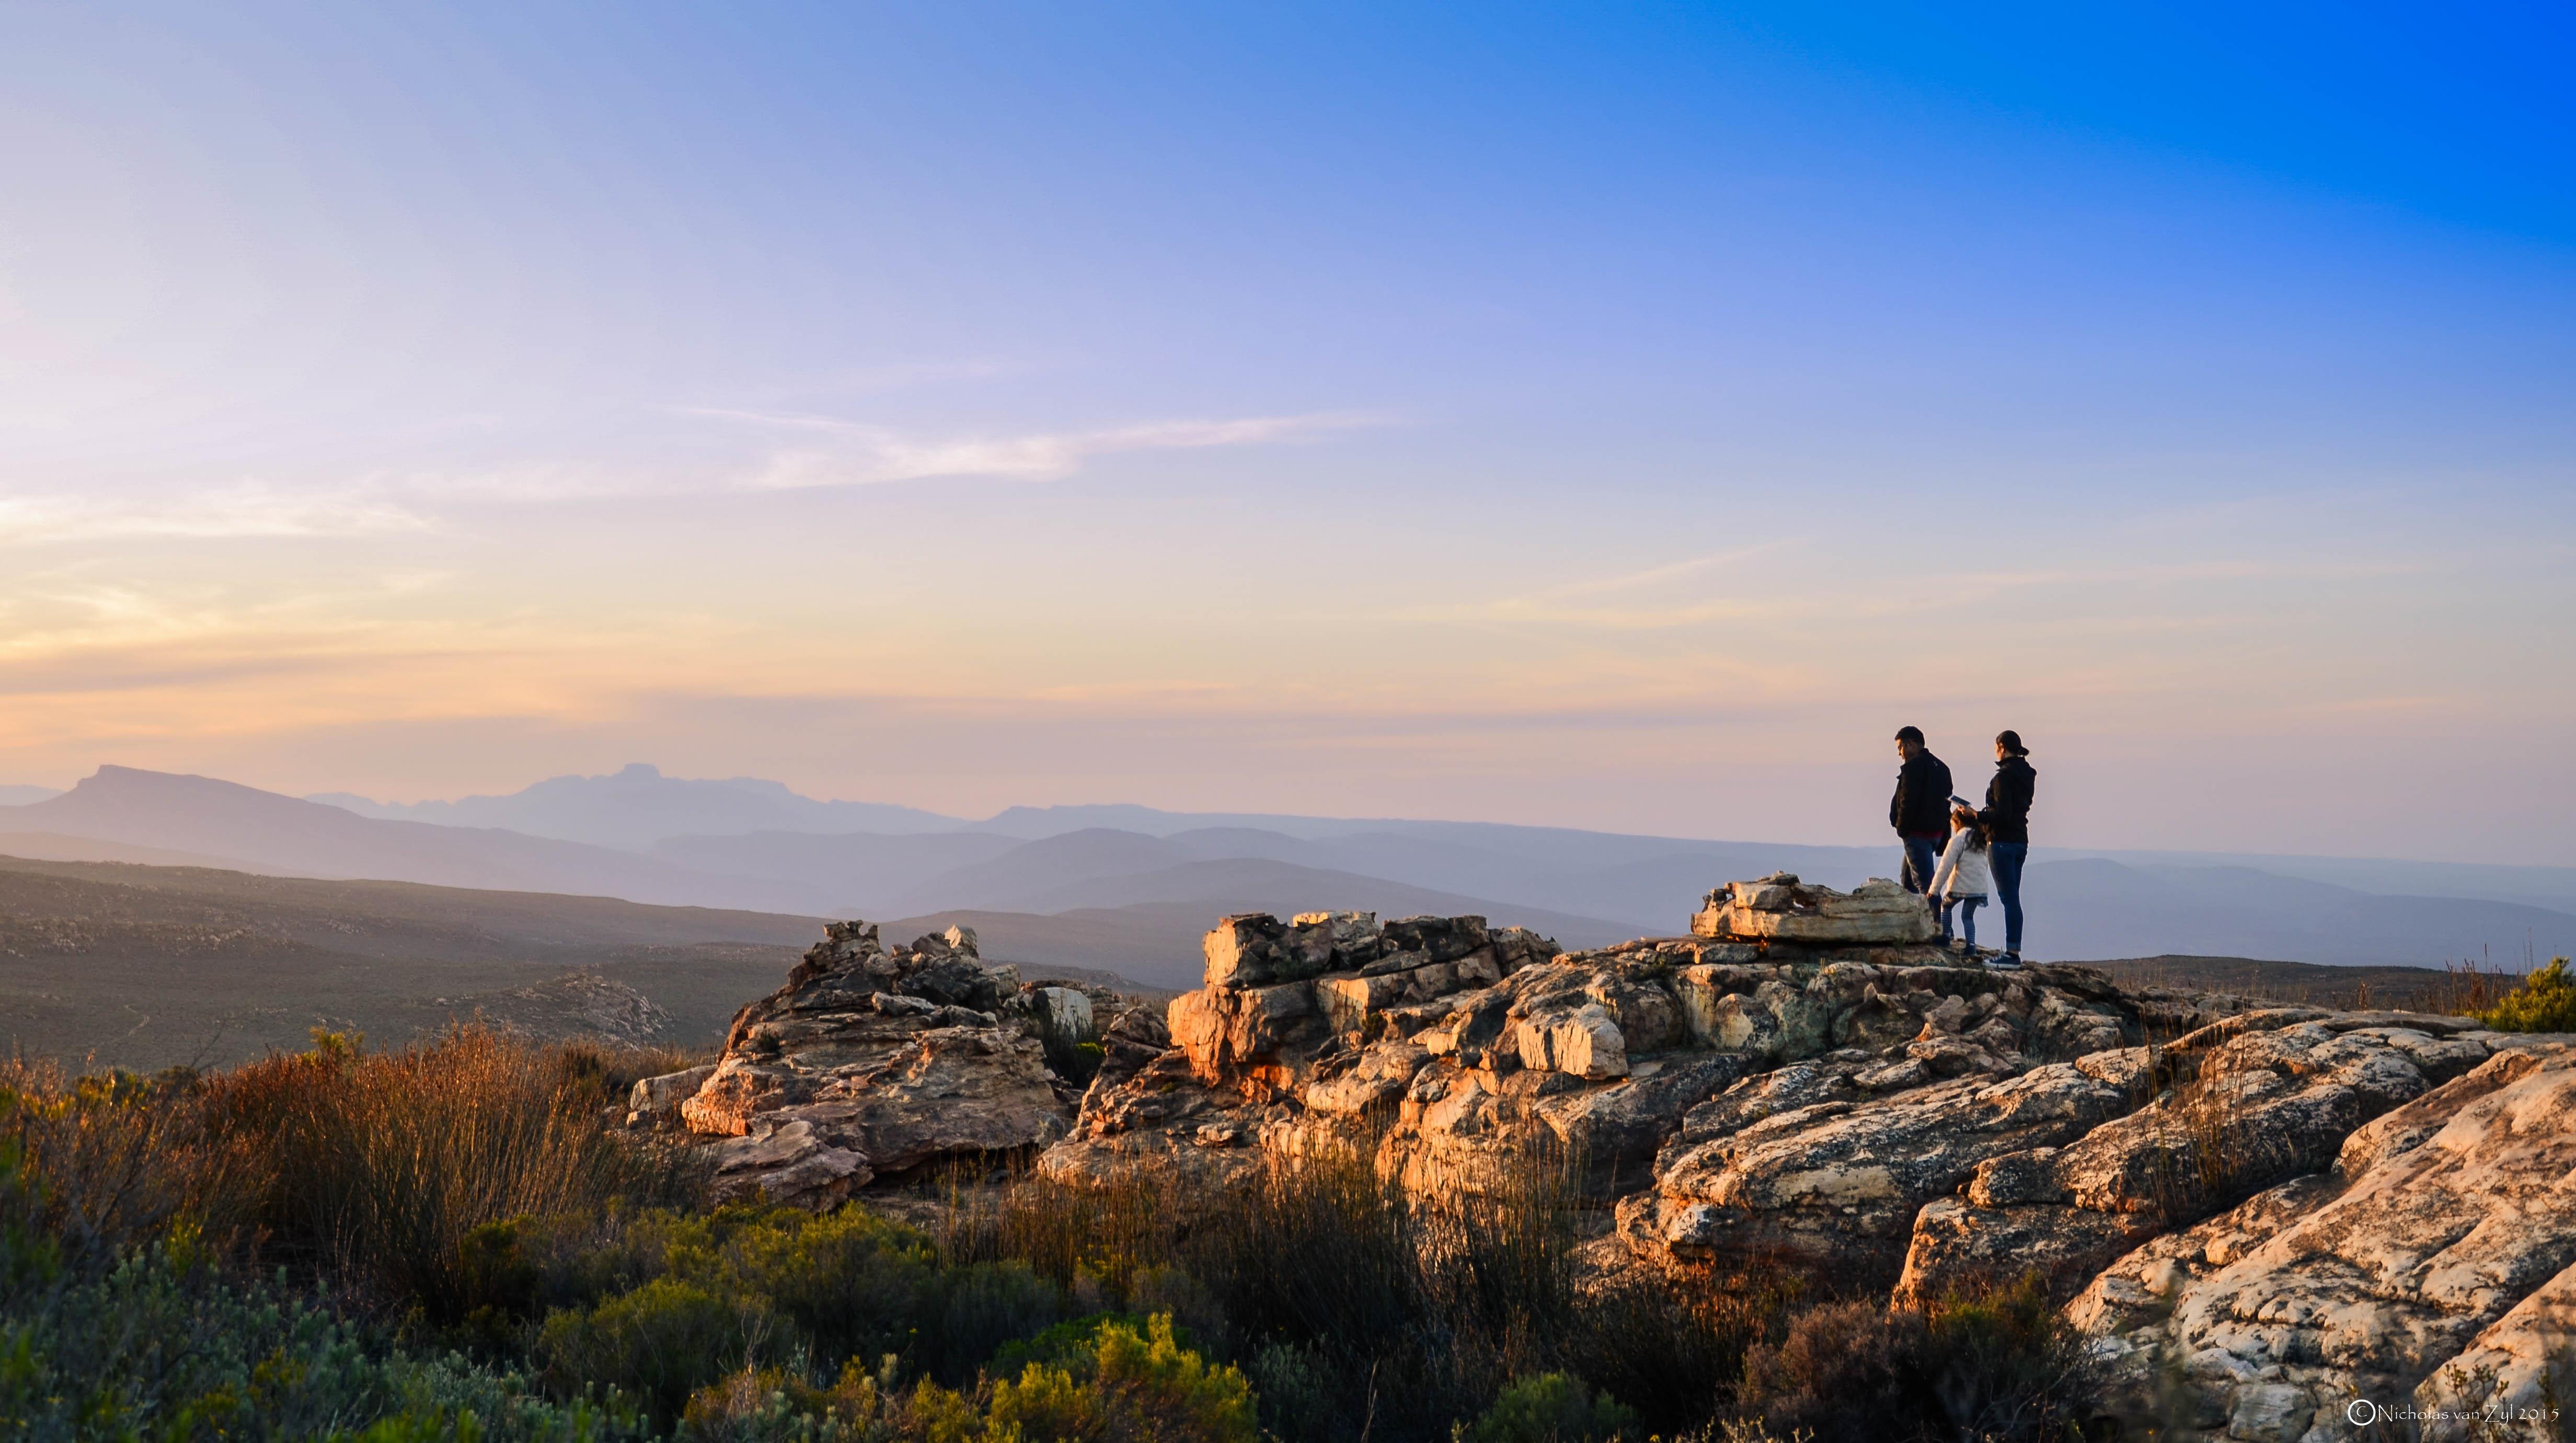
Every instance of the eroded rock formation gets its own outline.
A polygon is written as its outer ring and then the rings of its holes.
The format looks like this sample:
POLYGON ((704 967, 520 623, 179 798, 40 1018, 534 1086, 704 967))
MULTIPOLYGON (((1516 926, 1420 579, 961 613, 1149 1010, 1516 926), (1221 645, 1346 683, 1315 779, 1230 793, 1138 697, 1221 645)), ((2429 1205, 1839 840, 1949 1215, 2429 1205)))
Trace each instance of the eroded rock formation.
POLYGON ((712 1139, 719 1193, 820 1206, 838 1201, 881 1175, 900 1175, 947 1158, 1020 1151, 1063 1137, 1082 1090, 1048 1062, 1077 1055, 1105 1011, 1114 1027, 1126 1006, 1112 994, 1057 984, 1022 984, 1013 968, 984 966, 972 930, 959 927, 888 951, 871 924, 836 922, 791 972, 786 985, 737 1013, 717 1064, 636 1083, 629 1120, 640 1126, 674 1121, 712 1139))

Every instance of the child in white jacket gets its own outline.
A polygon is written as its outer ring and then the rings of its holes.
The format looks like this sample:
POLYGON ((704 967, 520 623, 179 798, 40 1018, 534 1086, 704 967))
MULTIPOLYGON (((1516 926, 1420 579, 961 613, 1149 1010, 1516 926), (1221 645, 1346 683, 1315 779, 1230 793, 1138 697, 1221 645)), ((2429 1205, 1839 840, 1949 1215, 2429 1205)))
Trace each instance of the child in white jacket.
POLYGON ((1961 804, 1951 810, 1952 832, 1926 893, 1937 902, 1942 944, 1974 953, 1974 911, 1985 903, 1993 884, 1987 834, 1975 811, 1961 804), (1954 909, 1959 915, 1963 939, 1953 942, 1951 920, 1954 909))

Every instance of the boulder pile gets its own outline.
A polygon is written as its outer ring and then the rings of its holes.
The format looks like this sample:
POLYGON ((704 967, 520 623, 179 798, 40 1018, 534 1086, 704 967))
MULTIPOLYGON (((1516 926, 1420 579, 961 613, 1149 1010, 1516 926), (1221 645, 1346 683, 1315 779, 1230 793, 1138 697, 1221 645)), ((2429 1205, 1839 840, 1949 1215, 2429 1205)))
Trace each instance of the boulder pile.
POLYGON ((871 924, 835 922, 790 973, 786 985, 737 1013, 718 1063, 636 1083, 630 1103, 631 1126, 677 1125, 711 1139, 719 1193, 824 1207, 879 1177, 898 1177, 947 1158, 1027 1151, 1063 1136, 1081 1093, 1071 1061, 1129 1006, 1112 993, 1062 984, 1022 983, 1013 968, 984 965, 972 929, 958 927, 888 950, 871 924))

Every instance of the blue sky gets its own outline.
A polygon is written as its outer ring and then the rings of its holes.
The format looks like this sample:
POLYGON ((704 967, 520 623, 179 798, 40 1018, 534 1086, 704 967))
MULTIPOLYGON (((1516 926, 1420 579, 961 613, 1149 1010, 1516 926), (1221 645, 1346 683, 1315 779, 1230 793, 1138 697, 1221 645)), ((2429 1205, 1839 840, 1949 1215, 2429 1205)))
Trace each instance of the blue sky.
POLYGON ((1893 726, 1913 719, 1964 761, 2002 724, 2032 735, 2068 842, 2568 862, 2575 354, 2570 18, 2555 10, 1543 7, 939 6, 0 8, 0 684, 0 771, 60 785, 102 760, 207 771, 279 788, 441 796, 633 761, 963 811, 1060 800, 1447 816, 1827 842, 1870 839, 1893 726))

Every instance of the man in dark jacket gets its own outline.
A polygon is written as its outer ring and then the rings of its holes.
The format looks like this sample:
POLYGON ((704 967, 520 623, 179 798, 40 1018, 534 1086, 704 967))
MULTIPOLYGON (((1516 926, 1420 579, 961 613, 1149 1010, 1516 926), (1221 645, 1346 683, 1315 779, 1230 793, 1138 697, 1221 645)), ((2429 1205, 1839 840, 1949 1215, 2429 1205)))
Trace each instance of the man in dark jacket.
POLYGON ((2023 921, 2020 886, 2029 847, 2028 814, 2035 794, 2035 771, 2027 761, 2027 751, 2015 730, 2004 730, 1995 739, 1997 770, 1986 792, 1986 804, 1978 813, 1990 839, 1990 860, 2006 924, 2006 947, 1996 962, 2009 966, 2019 966, 2023 921))
POLYGON ((1899 835, 1905 853, 1901 881, 1907 890, 1921 894, 1928 889, 1948 834, 1952 775, 1949 768, 1927 749, 1922 731, 1911 725, 1901 728, 1895 739, 1902 765, 1890 809, 1890 823, 1899 835))

